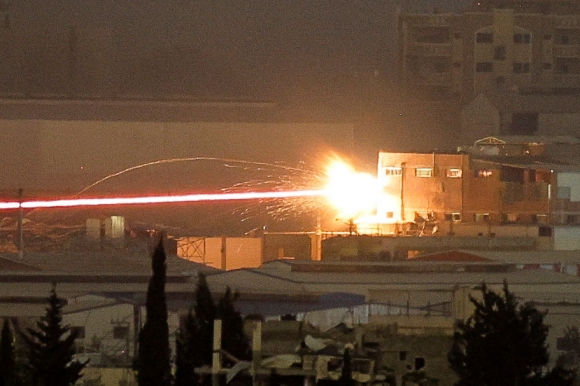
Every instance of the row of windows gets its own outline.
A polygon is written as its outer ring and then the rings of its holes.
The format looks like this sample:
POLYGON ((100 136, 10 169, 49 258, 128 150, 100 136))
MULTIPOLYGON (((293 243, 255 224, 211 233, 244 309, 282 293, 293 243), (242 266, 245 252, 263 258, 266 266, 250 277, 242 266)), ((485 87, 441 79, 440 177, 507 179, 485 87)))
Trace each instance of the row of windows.
MULTIPOLYGON (((515 223, 519 222, 523 217, 516 213, 503 213, 501 216, 501 221, 504 223, 515 223)), ((473 213, 473 222, 490 222, 490 213, 473 213)), ((545 214, 535 214, 531 215, 531 219, 532 223, 541 224, 547 223, 548 216, 545 214)), ((460 221, 461 217, 459 213, 450 215, 446 214, 445 217, 446 220, 460 221)), ((527 219, 530 219, 529 214, 527 219)), ((569 216, 569 221, 571 216, 569 216)))
MULTIPOLYGON (((545 214, 538 214, 523 216, 516 213, 503 213, 500 220, 504 223, 517 223, 525 217, 533 223, 538 224, 546 224, 548 220, 548 216, 545 214)), ((462 215, 458 212, 448 212, 443 215, 445 221, 450 221, 457 222, 462 221, 462 215)), ((473 221, 481 223, 482 222, 486 223, 490 221, 490 213, 473 213, 473 221)), ((580 215, 569 215, 566 220, 568 224, 575 224, 580 223, 580 215)))
MULTIPOLYGON (((493 72, 493 63, 491 62, 480 62, 476 64, 475 72, 493 72)), ((513 63, 513 72, 516 73, 529 73, 530 71, 530 63, 513 63)))
MULTIPOLYGON (((573 44, 577 39, 577 35, 567 35, 565 34, 556 36, 555 40, 555 44, 559 44, 564 45, 573 44)), ((494 43, 494 38, 493 33, 476 33, 476 43, 489 44, 494 43)), ((531 35, 528 33, 513 34, 513 44, 527 44, 531 43, 531 35)), ((553 36, 550 34, 544 34, 544 40, 552 40, 553 36)))
MULTIPOLYGON (((556 71, 561 74, 575 73, 575 74, 579 73, 577 66, 566 63, 559 63, 556 68, 556 71)), ((530 63, 513 63, 513 73, 526 74, 530 73, 530 63)), ((493 67, 494 67, 492 62, 480 62, 476 63, 475 70, 477 72, 493 72, 493 67)), ((542 67, 545 70, 552 70, 552 63, 543 63, 542 67)))
MULTIPOLYGON (((529 44, 531 41, 531 35, 528 33, 513 34, 513 42, 516 44, 529 44)), ((493 33, 476 33, 476 43, 493 43, 494 39, 493 33)))
MULTIPOLYGON (((425 178, 433 177, 433 168, 426 167, 424 168, 415 168, 415 176, 425 178)), ((493 170, 487 169, 479 169, 474 171, 474 177, 479 178, 489 178, 494 174, 493 170)), ((458 168, 450 168, 446 170, 445 176, 449 178, 462 178, 462 169, 458 168)), ((402 175, 402 168, 398 167, 387 167, 383 169, 386 176, 398 176, 402 175)))
MULTIPOLYGON (((426 168, 415 168, 415 176, 417 177, 428 178, 433 176, 433 168, 424 167, 426 168)), ((398 176, 402 175, 402 168, 398 167, 387 167, 383 169, 386 176, 398 176)), ((462 178, 462 169, 458 168, 450 168, 446 170, 446 177, 451 178, 462 178)))

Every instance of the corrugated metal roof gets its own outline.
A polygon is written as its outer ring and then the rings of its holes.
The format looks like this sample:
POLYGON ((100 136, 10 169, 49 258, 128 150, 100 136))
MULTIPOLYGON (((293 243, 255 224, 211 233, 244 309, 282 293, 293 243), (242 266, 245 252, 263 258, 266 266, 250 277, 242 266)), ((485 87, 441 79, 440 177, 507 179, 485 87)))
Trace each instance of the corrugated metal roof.
MULTIPOLYGON (((13 264, 5 269, 0 264, 0 271, 13 271, 18 272, 23 271, 27 267, 32 267, 45 272, 57 273, 92 274, 148 275, 151 273, 151 259, 149 253, 129 253, 121 251, 116 252, 100 251, 85 251, 81 252, 71 251, 56 253, 25 253, 22 259, 19 259, 17 254, 13 253, 0 254, 0 258, 21 264, 13 264)), ((167 275, 193 275, 199 272, 209 273, 220 272, 217 269, 180 258, 175 255, 167 254, 167 275)))

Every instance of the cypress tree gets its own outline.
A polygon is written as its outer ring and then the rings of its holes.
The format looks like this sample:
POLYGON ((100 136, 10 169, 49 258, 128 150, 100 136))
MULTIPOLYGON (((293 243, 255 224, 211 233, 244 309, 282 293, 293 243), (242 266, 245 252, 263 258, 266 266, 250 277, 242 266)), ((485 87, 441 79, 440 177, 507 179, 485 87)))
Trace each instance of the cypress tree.
POLYGON ((10 322, 8 318, 4 318, 3 325, 0 337, 0 386, 12 386, 16 385, 17 378, 16 369, 14 338, 10 326, 10 322))
POLYGON ((74 359, 75 349, 74 345, 78 335, 70 330, 70 326, 62 324, 62 309, 66 302, 57 296, 55 283, 53 284, 48 301, 45 315, 36 322, 36 329, 27 328, 26 333, 22 333, 23 339, 28 348, 28 366, 32 380, 36 384, 47 386, 69 386, 75 384, 82 376, 81 372, 88 362, 80 362, 74 359))
MULTIPOLYGON (((213 335, 214 321, 217 317, 222 320, 222 339, 221 348, 238 359, 251 359, 251 349, 247 338, 244 333, 243 328, 244 323, 241 314, 235 309, 234 304, 238 297, 237 293, 233 294, 230 288, 226 289, 225 293, 216 306, 204 274, 200 274, 196 288, 195 297, 195 304, 192 311, 187 314, 176 340, 176 374, 175 385, 190 385, 193 378, 198 384, 209 383, 210 378, 203 379, 194 373, 194 367, 211 366, 213 349, 213 335)), ((228 358, 224 358, 227 366, 228 358)))
POLYGON ((198 330, 192 332, 196 335, 201 344, 199 345, 200 355, 200 362, 196 365, 211 365, 212 361, 213 347, 213 337, 214 321, 217 316, 217 309, 207 282, 206 275, 200 272, 195 294, 195 299, 194 312, 198 330))
POLYGON ((240 360, 249 360, 251 357, 251 349, 247 338, 243 330, 244 324, 243 319, 239 311, 235 308, 234 304, 240 295, 237 292, 233 294, 228 285, 223 296, 218 303, 218 318, 222 320, 222 348, 230 354, 240 360))
POLYGON ((152 275, 149 282, 146 300, 146 321, 140 333, 139 340, 138 356, 136 366, 138 372, 137 378, 139 386, 171 386, 171 372, 169 339, 168 316, 165 293, 166 271, 166 256, 162 238, 161 238, 152 256, 152 275))
POLYGON ((175 375, 174 386, 189 386, 199 384, 199 376, 195 374, 194 368, 202 365, 200 345, 201 347, 199 329, 193 310, 190 310, 183 321, 182 325, 176 336, 176 344, 175 375))
POLYGON ((184 320, 180 330, 176 338, 176 359, 175 386, 209 383, 210 379, 208 378, 203 382, 201 376, 195 374, 194 370, 196 367, 211 366, 213 349, 213 328, 217 310, 211 293, 209 289, 205 275, 200 273, 196 287, 194 308, 189 311, 184 320))

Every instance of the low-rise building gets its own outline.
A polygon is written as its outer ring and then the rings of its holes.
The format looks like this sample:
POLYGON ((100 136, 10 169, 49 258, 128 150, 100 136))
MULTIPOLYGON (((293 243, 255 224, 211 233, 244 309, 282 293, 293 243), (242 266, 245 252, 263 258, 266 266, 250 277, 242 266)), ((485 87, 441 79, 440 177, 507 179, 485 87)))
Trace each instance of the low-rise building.
POLYGON ((564 232, 578 233, 571 226, 580 224, 580 164, 562 162, 563 156, 553 155, 561 148, 564 155, 569 147, 577 147, 576 141, 565 143, 532 137, 520 138, 489 137, 476 142, 474 146, 461 148, 459 153, 403 153, 379 152, 378 178, 382 191, 382 195, 377 205, 377 227, 381 232, 394 234, 441 235, 481 235, 492 236, 509 233, 527 237, 553 236, 556 229, 565 239, 564 232), (499 225, 511 225, 500 230, 499 225))

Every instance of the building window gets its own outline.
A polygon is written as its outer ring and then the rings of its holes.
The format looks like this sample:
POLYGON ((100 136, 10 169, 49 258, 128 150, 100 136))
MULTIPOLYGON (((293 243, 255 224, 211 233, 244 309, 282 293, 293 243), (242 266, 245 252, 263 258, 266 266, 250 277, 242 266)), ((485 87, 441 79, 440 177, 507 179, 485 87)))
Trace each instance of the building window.
POLYGON ((495 47, 494 54, 494 60, 505 60, 506 58, 506 51, 505 46, 497 46, 499 47, 495 47))
POLYGON ((558 189, 557 198, 560 199, 570 200, 571 196, 571 189, 570 187, 560 186, 558 189))
POLYGON ((483 169, 481 170, 476 170, 474 174, 474 177, 479 178, 486 178, 491 177, 493 173, 492 170, 483 169))
POLYGON ((531 135, 537 132, 539 123, 539 117, 538 113, 524 112, 514 113, 512 115, 511 134, 522 135, 531 135))
POLYGON ((474 216, 474 221, 477 222, 488 222, 489 220, 489 213, 475 213, 474 216))
POLYGON ((544 40, 550 40, 552 39, 552 35, 550 34, 545 34, 544 36, 544 40))
POLYGON ((480 63, 476 63, 476 72, 492 72, 493 70, 493 63, 491 62, 478 62, 480 63))
POLYGON ((446 170, 446 177, 451 178, 461 178, 462 176, 462 169, 458 168, 451 168, 446 170))
POLYGON ((538 229, 538 236, 541 237, 552 237, 553 231, 552 233, 552 228, 548 226, 540 226, 538 229))
POLYGON ((128 337, 129 333, 129 326, 115 326, 113 329, 113 338, 116 339, 125 339, 128 337))
POLYGON ((511 213, 505 214, 506 213, 502 214, 502 222, 507 223, 516 223, 518 220, 518 214, 511 213))
POLYGON ((398 176, 402 174, 402 168, 398 167, 386 167, 385 169, 384 167, 385 175, 388 176, 398 176))
POLYGON ((529 73, 530 71, 530 63, 513 63, 513 72, 516 73, 529 73))
POLYGON ((552 63, 543 63, 543 69, 546 70, 551 70, 552 68, 552 63))
POLYGON ((459 213, 445 213, 444 216, 445 221, 450 221, 457 222, 461 221, 461 214, 459 213))
POLYGON ((386 218, 393 218, 394 216, 394 212, 386 212, 385 214, 386 218))
POLYGON ((531 35, 527 33, 523 33, 521 34, 514 34, 513 38, 513 42, 516 44, 529 44, 531 40, 531 35))
POLYGON ((453 65, 454 68, 461 68, 462 65, 461 62, 454 62, 453 65))
POLYGON ((493 34, 491 33, 477 33, 476 36, 476 43, 493 43, 493 34))
POLYGON ((565 45, 570 44, 570 37, 567 35, 561 35, 560 38, 559 43, 565 45))
POLYGON ((416 168, 415 171, 415 176, 418 177, 424 178, 428 178, 433 176, 433 169, 431 168, 416 168))
POLYGON ((574 224, 578 223, 578 217, 580 216, 574 215, 567 215, 566 220, 566 224, 574 224))
POLYGON ((454 36, 453 34, 454 39, 462 39, 462 34, 460 33, 456 33, 458 32, 454 33, 454 36))
POLYGON ((536 215, 532 215, 532 222, 538 224, 547 224, 548 222, 548 216, 545 214, 534 214, 536 215))
POLYGON ((85 337, 86 331, 84 326, 71 326, 70 328, 70 332, 71 334, 75 334, 78 339, 84 339, 85 337))

